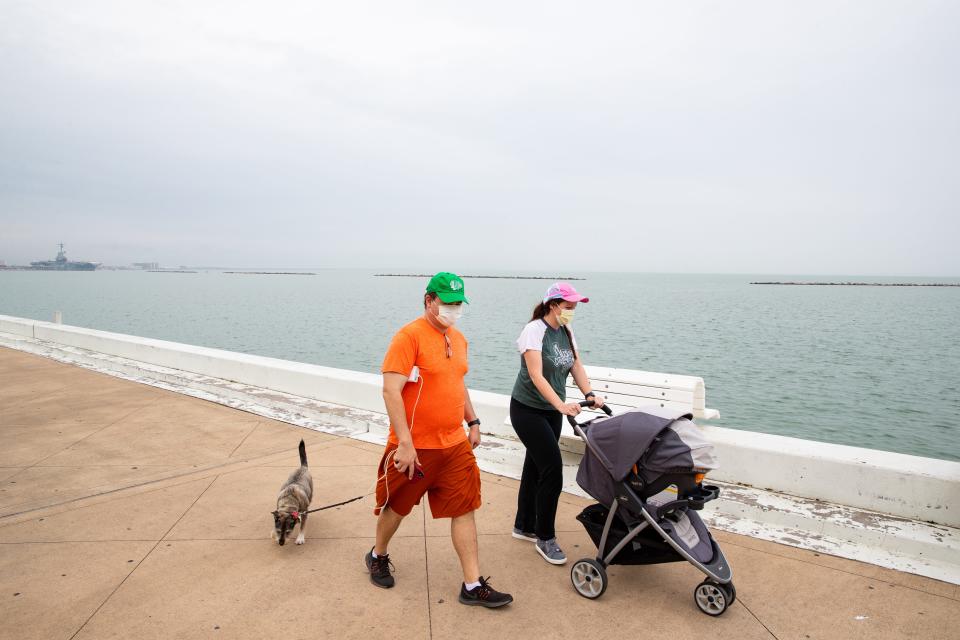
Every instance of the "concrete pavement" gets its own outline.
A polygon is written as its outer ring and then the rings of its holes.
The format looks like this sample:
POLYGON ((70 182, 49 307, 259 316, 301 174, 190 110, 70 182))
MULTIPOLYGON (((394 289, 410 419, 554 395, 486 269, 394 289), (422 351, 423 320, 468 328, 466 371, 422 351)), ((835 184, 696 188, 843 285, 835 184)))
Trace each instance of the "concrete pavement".
MULTIPOLYGON (((955 585, 733 534, 715 532, 734 569, 739 600, 720 618, 712 619, 696 610, 691 593, 703 576, 686 563, 644 567, 611 567, 608 591, 597 601, 587 601, 572 591, 568 567, 547 565, 528 544, 510 537, 517 481, 487 474, 483 476, 484 505, 477 514, 483 570, 496 587, 513 593, 516 603, 496 612, 465 607, 456 601, 461 576, 445 520, 433 521, 425 504, 406 518, 390 551, 397 568, 397 588, 385 591, 370 585, 360 559, 373 542, 372 498, 311 516, 305 545, 280 547, 268 539, 277 489, 297 462, 296 443, 304 437, 316 487, 314 506, 353 497, 371 487, 381 447, 300 428, 225 407, 0 347, 0 638, 381 638, 648 637, 661 632, 672 638, 960 638, 960 589, 955 585)), ((574 517, 588 501, 564 494, 558 514, 558 536, 571 559, 592 555, 594 547, 574 517)))

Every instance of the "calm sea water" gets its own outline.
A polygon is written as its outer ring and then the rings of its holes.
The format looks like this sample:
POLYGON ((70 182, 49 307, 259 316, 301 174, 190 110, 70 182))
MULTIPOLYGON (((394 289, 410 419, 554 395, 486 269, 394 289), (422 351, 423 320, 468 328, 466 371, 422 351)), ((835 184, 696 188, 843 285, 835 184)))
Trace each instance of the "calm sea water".
MULTIPOLYGON (((576 286, 592 300, 578 309, 574 325, 585 363, 702 376, 707 384, 707 405, 721 411, 721 426, 960 461, 960 288, 786 287, 749 285, 750 280, 854 280, 845 276, 671 275, 592 273, 576 286)), ((308 276, 236 275, 213 271, 192 274, 133 272, 0 272, 0 313, 48 321, 58 309, 68 324, 375 373, 393 331, 419 314, 425 279, 376 277, 369 271, 329 270, 308 276)), ((470 387, 509 394, 520 363, 512 343, 549 282, 529 280, 466 279, 470 304, 459 325, 471 342, 470 387)), ((870 278, 866 281, 925 281, 924 279, 870 278)))

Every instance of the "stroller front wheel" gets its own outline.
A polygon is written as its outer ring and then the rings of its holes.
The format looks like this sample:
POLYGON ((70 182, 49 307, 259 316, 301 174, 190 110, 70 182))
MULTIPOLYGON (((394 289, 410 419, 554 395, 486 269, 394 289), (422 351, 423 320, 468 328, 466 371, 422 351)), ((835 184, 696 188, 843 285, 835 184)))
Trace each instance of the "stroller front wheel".
POLYGON ((718 616, 724 613, 729 606, 734 602, 736 596, 732 583, 728 585, 718 583, 708 578, 698 585, 694 592, 694 600, 700 610, 704 613, 711 616, 718 616))
POLYGON ((596 599, 604 593, 607 586, 607 576, 604 566, 595 559, 585 558, 575 562, 571 569, 571 580, 576 591, 582 596, 591 599, 596 599))

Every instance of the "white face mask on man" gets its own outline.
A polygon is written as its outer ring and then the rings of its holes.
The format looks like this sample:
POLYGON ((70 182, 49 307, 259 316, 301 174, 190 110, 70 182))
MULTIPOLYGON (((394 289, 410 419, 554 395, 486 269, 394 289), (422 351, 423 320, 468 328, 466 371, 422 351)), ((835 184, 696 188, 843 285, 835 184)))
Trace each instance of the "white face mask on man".
POLYGON ((462 305, 454 305, 438 304, 438 320, 447 327, 454 326, 462 315, 462 305))

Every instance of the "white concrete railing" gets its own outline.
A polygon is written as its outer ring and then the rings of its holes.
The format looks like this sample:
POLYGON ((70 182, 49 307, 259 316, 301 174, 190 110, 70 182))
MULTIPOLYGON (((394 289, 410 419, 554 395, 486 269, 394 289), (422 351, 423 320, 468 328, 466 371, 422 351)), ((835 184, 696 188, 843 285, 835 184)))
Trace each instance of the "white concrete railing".
MULTIPOLYGON (((722 466, 710 476, 716 479, 871 510, 902 517, 960 527, 960 463, 717 427, 708 425, 704 429, 714 443, 722 466)), ((0 315, 0 332, 22 336, 241 383, 370 411, 382 412, 381 377, 377 375, 277 359, 0 315)), ((509 396, 481 391, 471 391, 471 397, 486 432, 503 437, 514 437, 508 424, 509 396)))

